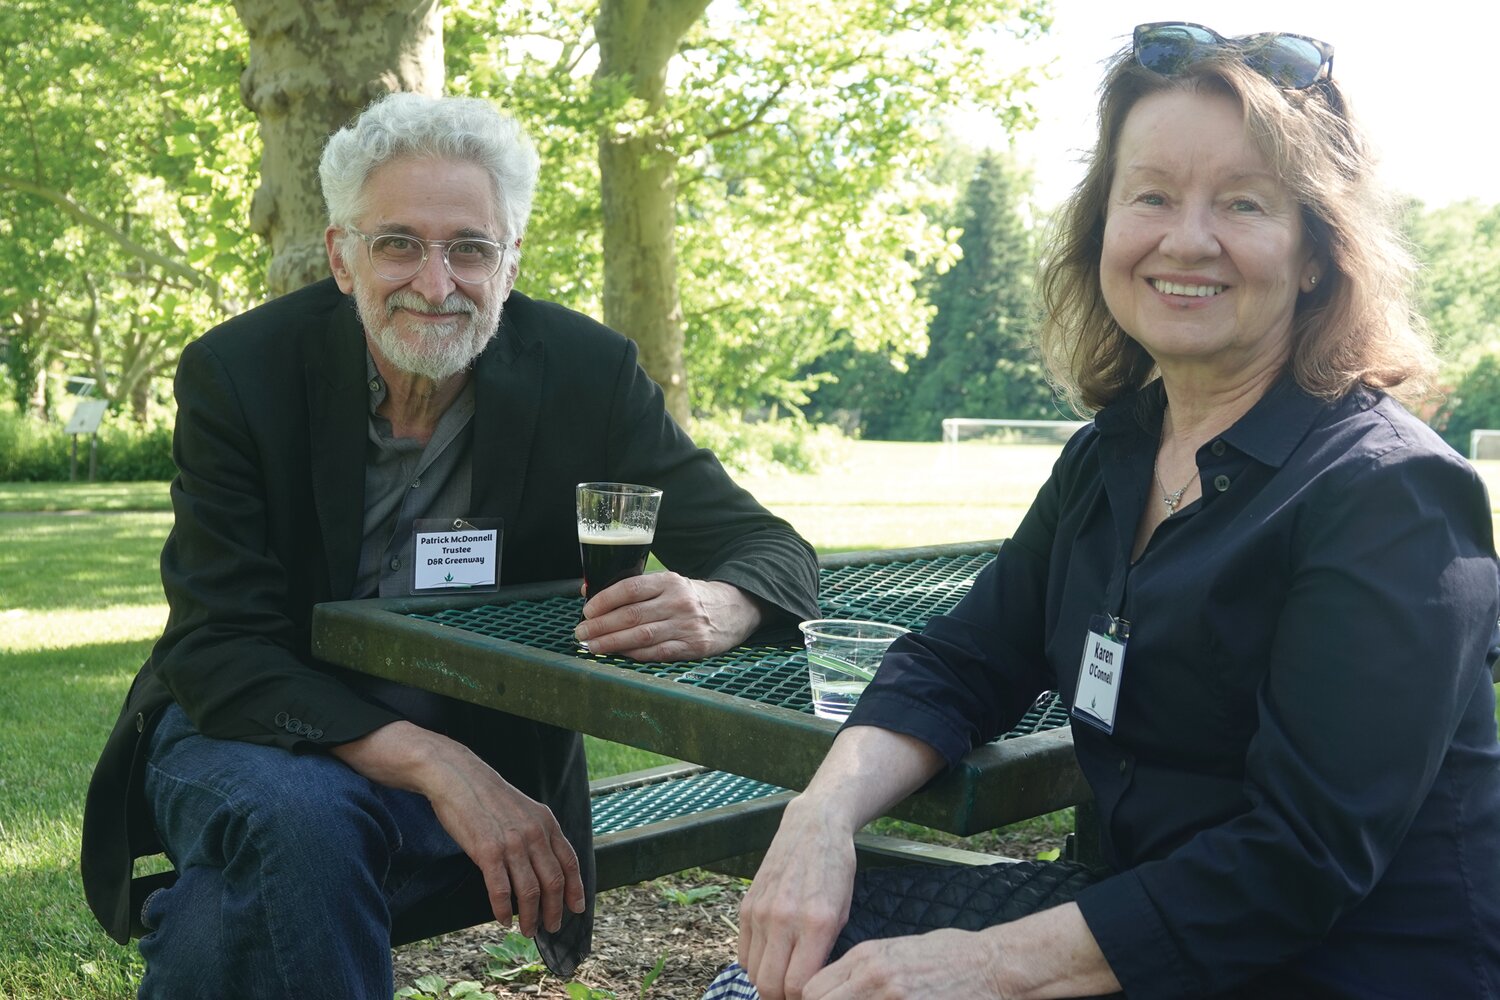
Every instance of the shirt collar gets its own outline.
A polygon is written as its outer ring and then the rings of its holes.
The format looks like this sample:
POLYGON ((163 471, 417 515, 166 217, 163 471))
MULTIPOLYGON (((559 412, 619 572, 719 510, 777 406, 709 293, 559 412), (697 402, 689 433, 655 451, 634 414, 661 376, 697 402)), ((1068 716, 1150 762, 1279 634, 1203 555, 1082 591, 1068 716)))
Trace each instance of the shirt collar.
POLYGON ((1265 465, 1278 468, 1283 465, 1329 404, 1305 391, 1288 372, 1283 374, 1259 401, 1220 437, 1233 447, 1265 465))
MULTIPOLYGON (((1268 466, 1281 467, 1311 429, 1318 416, 1330 405, 1303 390, 1289 373, 1283 373, 1255 405, 1219 437, 1247 456, 1268 466)), ((1159 377, 1142 388, 1124 395, 1099 411, 1094 420, 1102 436, 1146 435, 1154 440, 1160 436, 1162 417, 1166 400, 1159 377)), ((1367 389, 1357 388, 1345 400, 1360 406, 1369 406, 1367 389)))

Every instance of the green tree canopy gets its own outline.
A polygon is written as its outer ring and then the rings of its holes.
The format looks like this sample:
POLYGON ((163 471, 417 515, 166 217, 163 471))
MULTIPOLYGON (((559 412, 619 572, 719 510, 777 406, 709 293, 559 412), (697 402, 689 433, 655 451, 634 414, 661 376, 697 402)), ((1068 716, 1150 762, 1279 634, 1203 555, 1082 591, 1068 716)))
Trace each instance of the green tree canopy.
POLYGON ((1034 315, 1032 291, 1035 262, 1034 234, 1027 221, 1027 178, 1000 154, 988 153, 971 162, 957 216, 959 260, 931 280, 931 301, 935 312, 927 332, 926 354, 907 361, 847 349, 836 356, 838 382, 820 389, 815 398, 820 413, 858 411, 861 429, 869 437, 920 440, 936 439, 944 416, 1059 419, 1061 415, 1033 343, 1034 315))
POLYGON ((1474 201, 1463 201, 1433 211, 1412 205, 1407 216, 1410 235, 1422 264, 1420 309, 1433 332, 1446 366, 1449 383, 1460 377, 1484 355, 1500 351, 1500 206, 1486 206, 1474 201))
POLYGON ((170 370, 179 347, 212 320, 242 306, 259 283, 255 247, 246 237, 253 120, 238 100, 237 81, 243 58, 243 39, 227 6, 150 0, 100 4, 77 0, 14 0, 0 8, 0 237, 0 324, 20 333, 37 368, 50 356, 65 358, 70 369, 96 378, 104 395, 143 410, 152 377, 170 370))
POLYGON ((1026 0, 893 4, 883 0, 787 0, 715 5, 684 31, 669 63, 666 89, 655 104, 644 99, 624 80, 596 73, 595 7, 581 0, 549 0, 502 6, 471 0, 453 15, 447 40, 451 90, 494 96, 537 133, 544 167, 521 280, 522 287, 593 313, 605 302, 596 146, 613 136, 650 135, 647 156, 669 159, 675 193, 675 248, 689 392, 694 411, 735 411, 766 404, 803 405, 816 378, 805 375, 808 365, 840 342, 904 353, 920 347, 932 309, 918 292, 923 275, 953 259, 957 249, 938 219, 952 193, 928 179, 945 150, 944 116, 969 107, 993 110, 1000 130, 1026 127, 1032 114, 1023 99, 1035 71, 995 55, 1000 37, 1037 35, 1049 24, 1042 4, 1026 0))

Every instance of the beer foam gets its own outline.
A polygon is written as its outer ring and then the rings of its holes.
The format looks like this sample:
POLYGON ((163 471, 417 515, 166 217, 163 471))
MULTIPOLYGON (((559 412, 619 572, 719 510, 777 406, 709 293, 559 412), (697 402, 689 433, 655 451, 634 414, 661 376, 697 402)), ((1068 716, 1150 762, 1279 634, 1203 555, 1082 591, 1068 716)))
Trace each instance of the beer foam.
POLYGON ((604 545, 650 545, 654 539, 654 532, 650 530, 618 524, 613 524, 603 527, 595 525, 579 526, 578 537, 581 543, 604 545))

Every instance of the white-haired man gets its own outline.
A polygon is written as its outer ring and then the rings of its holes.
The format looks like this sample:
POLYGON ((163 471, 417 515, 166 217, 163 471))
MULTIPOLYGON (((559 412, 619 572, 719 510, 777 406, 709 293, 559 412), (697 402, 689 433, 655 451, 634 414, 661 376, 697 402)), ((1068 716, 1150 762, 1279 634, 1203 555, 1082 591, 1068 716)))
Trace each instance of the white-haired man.
POLYGON ((394 95, 377 102, 327 143, 320 170, 330 217, 326 241, 333 277, 226 322, 184 350, 177 377, 175 523, 161 560, 170 621, 137 678, 93 777, 86 809, 82 866, 90 905, 111 935, 124 941, 134 925, 147 963, 141 997, 390 997, 390 923, 466 907, 533 933, 550 966, 564 976, 588 953, 593 885, 584 758, 578 735, 333 668, 310 655, 311 609, 321 601, 420 592, 414 536, 420 520, 498 524, 496 558, 506 584, 578 575, 573 486, 588 479, 648 483, 665 491, 653 550, 671 571, 623 581, 590 598, 577 636, 595 650, 646 659, 689 659, 729 649, 762 625, 816 616, 816 562, 808 545, 743 491, 672 422, 629 341, 583 316, 512 292, 538 168, 535 152, 517 125, 481 100, 394 95), (179 875, 173 884, 131 903, 131 859, 165 849, 179 875))

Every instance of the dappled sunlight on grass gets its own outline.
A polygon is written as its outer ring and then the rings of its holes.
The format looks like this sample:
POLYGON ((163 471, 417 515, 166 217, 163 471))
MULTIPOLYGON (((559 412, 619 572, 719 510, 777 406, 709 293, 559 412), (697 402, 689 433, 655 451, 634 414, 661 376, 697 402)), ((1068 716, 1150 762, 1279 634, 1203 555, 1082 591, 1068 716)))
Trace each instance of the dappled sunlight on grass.
POLYGON ((86 644, 128 641, 152 640, 159 635, 166 620, 167 606, 163 603, 146 605, 114 605, 98 609, 69 608, 53 611, 32 611, 12 609, 0 613, 0 651, 62 650, 86 644))
POLYGON ((170 509, 169 483, 165 482, 107 483, 63 483, 39 482, 35 483, 0 483, 0 511, 69 511, 76 510, 99 511, 129 510, 152 511, 170 509))
POLYGON ((118 514, 41 514, 0 516, 0 580, 5 581, 0 597, 0 609, 58 608, 101 609, 113 605, 145 605, 163 601, 159 575, 159 553, 172 523, 170 513, 126 513, 118 514))

